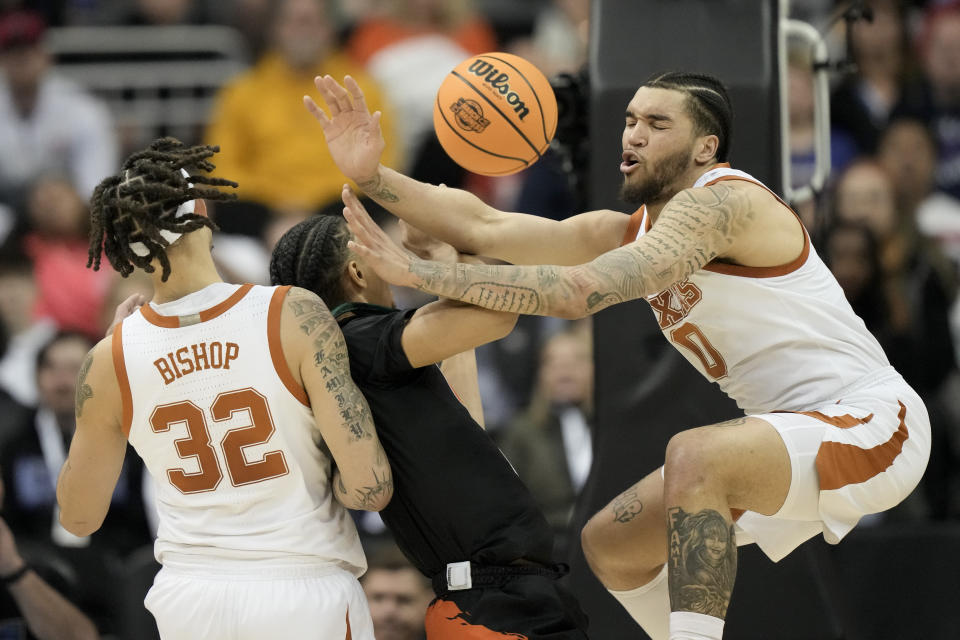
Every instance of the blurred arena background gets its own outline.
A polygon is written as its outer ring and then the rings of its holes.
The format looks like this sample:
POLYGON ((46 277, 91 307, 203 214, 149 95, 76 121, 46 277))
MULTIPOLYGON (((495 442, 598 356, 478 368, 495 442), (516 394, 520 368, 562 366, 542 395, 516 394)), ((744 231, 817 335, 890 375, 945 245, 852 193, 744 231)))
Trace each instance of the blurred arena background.
MULTIPOLYGON (((0 0, 0 463, 4 519, 24 556, 97 624, 101 637, 141 639, 157 635, 141 602, 157 568, 151 555, 152 497, 138 459, 131 452, 104 528, 89 539, 75 539, 56 525, 54 486, 58 466, 48 438, 70 441, 75 379, 86 350, 104 334, 117 304, 135 290, 150 295, 149 280, 87 270, 87 199, 100 178, 116 171, 120 159, 159 135, 222 145, 217 172, 240 183, 240 201, 216 206, 215 256, 225 280, 266 283, 269 251, 283 232, 306 216, 338 213, 341 176, 326 153, 322 132, 300 103, 316 74, 354 75, 384 119, 388 163, 418 179, 469 189, 495 207, 561 219, 587 208, 627 208, 616 200, 623 109, 639 82, 656 71, 681 68, 715 73, 728 84, 734 103, 733 163, 789 196, 853 306, 930 410, 935 441, 926 477, 910 498, 891 512, 866 520, 837 548, 814 539, 776 566, 754 548, 744 548, 726 635, 730 639, 955 639, 960 613, 951 601, 960 593, 960 305, 955 301, 960 264, 960 2, 940 0, 305 0, 0 0), (447 159, 433 134, 431 116, 435 90, 450 69, 469 55, 496 49, 527 57, 551 77, 560 107, 560 125, 551 153, 524 173, 497 179, 468 174, 447 159), (825 38, 821 46, 777 35, 783 19, 805 22, 825 38)), ((590 616, 593 638, 644 637, 590 573, 579 550, 579 527, 619 491, 662 463, 666 442, 675 431, 735 415, 735 408, 668 347, 645 304, 637 301, 577 322, 523 316, 511 336, 477 351, 487 427, 539 500, 556 532, 557 547, 572 567, 569 581, 590 616)), ((427 584, 414 579, 385 583, 397 603, 381 614, 397 616, 397 638, 420 639, 427 584)), ((374 571, 396 572, 398 561, 376 513, 356 515, 374 571)), ((0 591, 0 639, 25 637, 15 602, 0 591)), ((397 293, 402 307, 424 303, 415 291, 397 293)), ((394 221, 381 211, 377 217, 388 230, 394 221)))

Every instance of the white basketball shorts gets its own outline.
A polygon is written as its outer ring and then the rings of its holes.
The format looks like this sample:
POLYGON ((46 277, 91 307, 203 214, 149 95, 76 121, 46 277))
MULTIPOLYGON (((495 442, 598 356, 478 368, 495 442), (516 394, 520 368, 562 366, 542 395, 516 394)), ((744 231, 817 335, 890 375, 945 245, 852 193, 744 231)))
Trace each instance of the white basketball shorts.
POLYGON ((164 563, 145 599, 145 606, 154 615, 162 640, 262 640, 267 638, 333 640, 341 639, 374 640, 373 626, 365 596, 357 579, 350 573, 334 565, 262 561, 239 562, 207 559, 199 555, 195 561, 178 554, 176 562, 165 553, 164 563))
POLYGON ((828 543, 837 543, 866 515, 890 509, 907 497, 921 479, 929 457, 931 442, 929 417, 921 399, 896 371, 890 368, 863 382, 843 391, 835 401, 803 412, 776 412, 751 415, 771 424, 782 437, 790 456, 792 477, 789 492, 780 510, 770 517, 747 511, 736 521, 737 544, 755 542, 773 561, 778 561, 804 541, 821 532, 828 543))

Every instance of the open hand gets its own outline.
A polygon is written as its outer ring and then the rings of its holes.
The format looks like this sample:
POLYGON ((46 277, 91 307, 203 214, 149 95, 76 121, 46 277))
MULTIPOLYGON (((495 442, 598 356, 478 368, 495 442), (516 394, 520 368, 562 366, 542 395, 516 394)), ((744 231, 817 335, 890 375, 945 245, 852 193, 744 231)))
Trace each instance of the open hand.
POLYGON ((345 206, 343 212, 349 228, 355 238, 348 243, 348 248, 361 258, 365 265, 369 266, 388 283, 401 286, 416 287, 420 281, 411 271, 412 263, 416 258, 396 245, 371 218, 348 185, 343 185, 342 198, 345 206))
POLYGON ((385 143, 380 127, 381 112, 369 113, 362 90, 350 75, 344 77, 345 88, 330 76, 314 78, 315 85, 330 112, 330 116, 309 96, 304 96, 304 105, 321 124, 332 158, 343 174, 358 183, 366 182, 376 175, 385 143))

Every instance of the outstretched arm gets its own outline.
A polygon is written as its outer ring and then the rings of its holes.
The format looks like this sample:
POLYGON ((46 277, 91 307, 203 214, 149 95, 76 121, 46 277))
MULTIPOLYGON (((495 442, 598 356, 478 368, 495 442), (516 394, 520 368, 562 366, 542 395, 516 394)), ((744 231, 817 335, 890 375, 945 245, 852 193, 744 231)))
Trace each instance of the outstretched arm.
POLYGON ((687 277, 716 257, 726 255, 754 216, 750 200, 741 187, 720 183, 713 186, 687 189, 681 192, 666 205, 653 228, 635 243, 606 253, 588 263, 573 267, 551 266, 511 266, 451 265, 420 260, 396 247, 357 205, 355 195, 344 193, 345 216, 355 237, 350 246, 385 279, 394 284, 417 288, 442 297, 463 301, 493 310, 578 319, 614 304, 654 294, 687 277))
POLYGON ((505 212, 494 209, 469 192, 415 181, 379 163, 385 146, 380 130, 380 112, 369 113, 361 88, 347 75, 342 86, 329 76, 315 78, 315 85, 329 111, 329 116, 310 96, 304 96, 304 104, 321 125, 332 157, 341 171, 368 195, 395 215, 465 253, 493 257, 517 264, 549 263, 572 265, 587 261, 619 245, 628 223, 628 216, 614 211, 602 210, 585 213, 560 222, 526 214, 505 212))

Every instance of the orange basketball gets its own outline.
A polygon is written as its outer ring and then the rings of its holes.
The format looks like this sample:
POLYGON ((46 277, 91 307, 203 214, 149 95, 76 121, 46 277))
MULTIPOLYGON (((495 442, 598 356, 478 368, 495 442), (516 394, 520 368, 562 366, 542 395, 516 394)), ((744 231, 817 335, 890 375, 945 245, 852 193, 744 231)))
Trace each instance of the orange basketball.
POLYGON ((531 62, 511 54, 494 52, 481 54, 468 59, 452 70, 439 88, 434 108, 434 127, 439 140, 445 151, 457 164, 474 173, 492 176, 516 173, 536 162, 547 149, 556 129, 557 121, 557 102, 547 78, 531 62))

